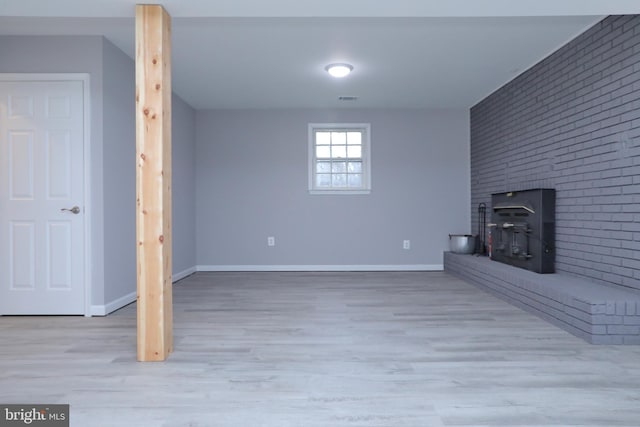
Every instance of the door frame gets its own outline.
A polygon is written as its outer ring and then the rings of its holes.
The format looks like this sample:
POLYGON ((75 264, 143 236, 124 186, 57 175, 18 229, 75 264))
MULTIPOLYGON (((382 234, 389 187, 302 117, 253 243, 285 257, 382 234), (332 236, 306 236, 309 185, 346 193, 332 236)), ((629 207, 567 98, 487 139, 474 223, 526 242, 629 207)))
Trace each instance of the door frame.
POLYGON ((92 215, 91 182, 91 152, 90 133, 91 118, 90 75, 86 73, 0 73, 0 81, 7 82, 40 82, 81 81, 83 86, 83 170, 84 226, 84 237, 83 246, 84 260, 83 267, 84 303, 84 317, 91 317, 92 285, 92 265, 91 261, 92 247, 91 220, 92 215))

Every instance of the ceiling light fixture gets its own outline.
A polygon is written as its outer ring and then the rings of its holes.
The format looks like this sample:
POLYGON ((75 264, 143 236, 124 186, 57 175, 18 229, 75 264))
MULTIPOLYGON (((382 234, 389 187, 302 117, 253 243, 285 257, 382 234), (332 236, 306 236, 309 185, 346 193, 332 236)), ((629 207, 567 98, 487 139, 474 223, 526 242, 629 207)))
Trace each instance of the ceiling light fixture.
POLYGON ((330 75, 337 78, 341 78, 347 76, 353 70, 353 66, 351 64, 343 63, 333 63, 326 66, 325 69, 330 75))

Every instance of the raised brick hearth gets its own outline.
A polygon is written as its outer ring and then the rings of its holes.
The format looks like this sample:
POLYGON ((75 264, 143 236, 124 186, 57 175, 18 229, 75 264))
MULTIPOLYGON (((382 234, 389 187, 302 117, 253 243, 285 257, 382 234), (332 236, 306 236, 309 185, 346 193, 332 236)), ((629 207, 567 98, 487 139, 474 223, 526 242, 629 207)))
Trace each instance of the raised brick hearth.
POLYGON ((539 274, 493 261, 485 257, 444 252, 444 265, 445 271, 485 290, 512 304, 532 313, 593 344, 640 344, 640 291, 599 284, 564 274, 539 274))

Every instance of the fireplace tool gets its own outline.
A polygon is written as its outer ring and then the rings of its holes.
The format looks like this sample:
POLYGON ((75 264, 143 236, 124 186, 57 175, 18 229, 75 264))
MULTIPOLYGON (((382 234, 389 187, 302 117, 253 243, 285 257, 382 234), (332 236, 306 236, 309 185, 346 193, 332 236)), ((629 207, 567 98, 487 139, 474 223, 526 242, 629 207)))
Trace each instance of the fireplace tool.
POLYGON ((486 203, 480 203, 478 207, 478 229, 480 238, 478 250, 478 254, 483 255, 487 254, 486 253, 486 203))

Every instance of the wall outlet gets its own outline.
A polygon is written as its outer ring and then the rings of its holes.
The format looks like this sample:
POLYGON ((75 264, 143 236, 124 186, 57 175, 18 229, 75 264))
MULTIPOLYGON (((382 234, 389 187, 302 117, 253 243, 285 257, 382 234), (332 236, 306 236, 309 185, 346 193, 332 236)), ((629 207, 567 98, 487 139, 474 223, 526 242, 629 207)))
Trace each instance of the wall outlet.
POLYGON ((267 239, 267 245, 271 247, 274 246, 275 246, 275 237, 273 236, 269 236, 267 239))
POLYGON ((410 250, 411 247, 410 240, 404 240, 403 243, 403 249, 406 250, 410 250))

